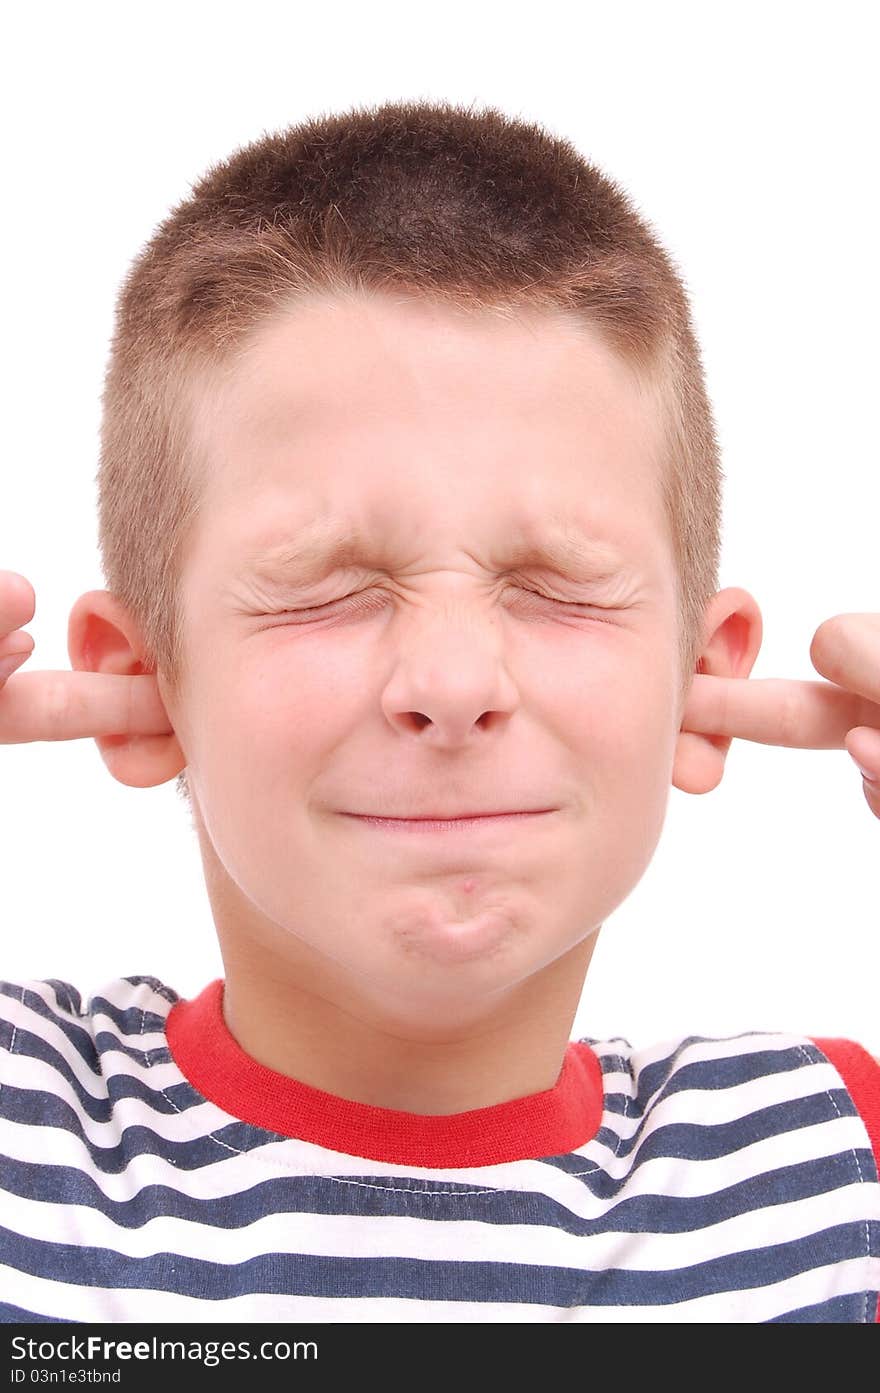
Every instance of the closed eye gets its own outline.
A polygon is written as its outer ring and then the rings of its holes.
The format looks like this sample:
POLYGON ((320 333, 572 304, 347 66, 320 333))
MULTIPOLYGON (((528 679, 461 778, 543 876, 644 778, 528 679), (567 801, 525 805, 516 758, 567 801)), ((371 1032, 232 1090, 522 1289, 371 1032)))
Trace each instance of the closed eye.
MULTIPOLYGON (((337 611, 341 606, 347 606, 356 612, 376 611, 384 603, 385 595, 371 595, 365 592, 354 592, 350 595, 321 605, 300 607, 296 609, 273 612, 273 617, 284 618, 294 618, 298 616, 309 616, 318 617, 324 613, 337 611)), ((520 591, 525 595, 529 595, 555 605, 561 605, 569 609, 583 611, 585 617, 598 618, 596 611, 607 611, 610 607, 595 604, 566 600, 529 587, 520 586, 520 591)))
POLYGON ((609 607, 595 604, 588 604, 584 602, 565 600, 528 587, 521 587, 525 593, 547 601, 553 604, 563 605, 568 608, 591 612, 594 616, 596 610, 603 610, 609 607))

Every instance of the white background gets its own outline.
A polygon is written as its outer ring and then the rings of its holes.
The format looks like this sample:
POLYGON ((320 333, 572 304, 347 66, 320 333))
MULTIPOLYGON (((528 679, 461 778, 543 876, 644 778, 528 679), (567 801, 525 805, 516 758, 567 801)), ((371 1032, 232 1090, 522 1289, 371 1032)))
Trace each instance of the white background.
MULTIPOLYGON (((821 620, 844 611, 880 611, 877 413, 878 326, 876 7, 871 3, 480 4, 331 6, 323 20, 293 4, 30 4, 6 19, 2 101, 3 431, 0 567, 26 574, 37 592, 32 668, 68 668, 67 619, 77 595, 102 586, 96 518, 99 401, 117 290, 128 265, 159 222, 208 166, 261 135, 315 115, 388 99, 425 98, 491 104, 563 135, 627 189, 673 256, 688 286, 722 445, 726 484, 721 586, 743 585, 761 605, 765 641, 752 676, 818 680, 807 650, 821 620)), ((880 1054, 878 1008, 880 831, 847 751, 801 751, 734 741, 719 789, 698 798, 672 788, 665 829, 649 870, 603 929, 571 1036, 623 1034, 638 1046, 683 1031, 719 1035, 758 1027, 850 1036, 880 1054)), ((0 751, 1 977, 60 977, 88 994, 115 975, 154 974, 188 997, 222 972, 195 834, 173 783, 142 791, 116 783, 90 740, 9 746, 0 751)))

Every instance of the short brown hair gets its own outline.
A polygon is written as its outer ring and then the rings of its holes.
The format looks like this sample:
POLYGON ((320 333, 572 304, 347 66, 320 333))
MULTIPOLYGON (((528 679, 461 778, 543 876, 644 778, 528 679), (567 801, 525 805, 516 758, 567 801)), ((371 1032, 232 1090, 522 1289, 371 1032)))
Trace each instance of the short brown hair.
MULTIPOLYGON (((190 386, 199 376, 229 367, 262 324, 304 294, 363 290, 405 292, 477 312, 521 308, 572 311, 657 390, 665 458, 661 481, 676 567, 683 697, 701 648, 704 606, 717 589, 722 476, 713 418, 684 286, 670 258, 620 186, 583 157, 568 140, 491 107, 475 110, 445 102, 400 101, 313 118, 250 143, 209 169, 159 225, 133 262, 120 289, 103 394, 98 490, 99 544, 107 588, 132 612, 145 638, 144 671, 161 671, 174 690, 184 669, 180 579, 206 462, 196 458, 190 430, 190 386)), ((185 771, 178 778, 178 791, 189 800, 185 771)))

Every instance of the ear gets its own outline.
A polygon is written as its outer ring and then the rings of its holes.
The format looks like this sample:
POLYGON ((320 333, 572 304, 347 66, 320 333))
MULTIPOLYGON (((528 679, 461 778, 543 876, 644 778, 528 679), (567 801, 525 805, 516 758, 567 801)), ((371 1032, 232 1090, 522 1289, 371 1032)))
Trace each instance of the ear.
MULTIPOLYGON (((146 673, 141 661, 145 646, 139 628, 126 609, 108 590, 95 590, 82 595, 73 606, 68 623, 68 653, 73 670, 128 676, 139 676, 156 684, 157 699, 162 702, 155 673, 146 673)), ((126 734, 94 737, 110 774, 121 783, 134 787, 152 787, 172 779, 186 767, 187 761, 168 719, 169 734, 150 735, 126 734)))
MULTIPOLYGON (((729 678, 748 678, 760 649, 763 631, 761 614, 757 603, 747 591, 739 588, 727 588, 714 596, 707 607, 704 622, 704 641, 696 673, 729 678)), ((681 729, 677 737, 671 780, 674 786, 688 793, 701 794, 713 790, 722 779, 731 737, 699 734, 681 729)))

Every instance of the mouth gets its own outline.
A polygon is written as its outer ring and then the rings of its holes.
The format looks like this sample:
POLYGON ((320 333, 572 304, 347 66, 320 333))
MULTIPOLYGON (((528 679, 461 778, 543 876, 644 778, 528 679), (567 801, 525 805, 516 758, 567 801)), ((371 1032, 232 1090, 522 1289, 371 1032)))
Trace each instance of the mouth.
POLYGON ((441 811, 404 817, 392 815, 343 813, 347 816, 355 816, 390 821, 444 821, 473 820, 484 817, 524 816, 557 810, 554 808, 541 808, 537 809, 487 810, 472 810, 462 813, 453 813, 441 811))
POLYGON ((488 813, 469 813, 452 817, 432 816, 422 816, 411 818, 390 818, 364 814, 347 813, 343 814, 362 823, 386 830, 413 833, 439 831, 449 832, 486 829, 519 823, 524 823, 543 817, 557 810, 557 809, 523 810, 488 813))

